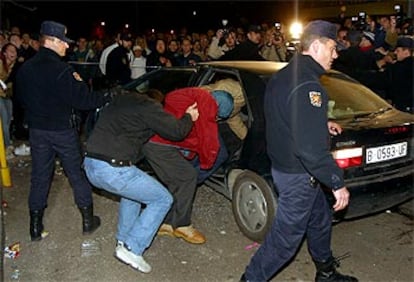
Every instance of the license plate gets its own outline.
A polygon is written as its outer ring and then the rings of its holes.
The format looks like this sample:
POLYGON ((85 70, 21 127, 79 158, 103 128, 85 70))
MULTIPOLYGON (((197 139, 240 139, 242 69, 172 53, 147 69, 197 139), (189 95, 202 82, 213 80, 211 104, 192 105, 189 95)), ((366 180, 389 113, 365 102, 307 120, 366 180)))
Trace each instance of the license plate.
POLYGON ((400 142, 402 143, 397 143, 393 144, 370 148, 366 148, 366 162, 367 164, 372 163, 376 163, 385 161, 397 158, 403 157, 407 155, 407 151, 408 143, 406 142, 400 142))

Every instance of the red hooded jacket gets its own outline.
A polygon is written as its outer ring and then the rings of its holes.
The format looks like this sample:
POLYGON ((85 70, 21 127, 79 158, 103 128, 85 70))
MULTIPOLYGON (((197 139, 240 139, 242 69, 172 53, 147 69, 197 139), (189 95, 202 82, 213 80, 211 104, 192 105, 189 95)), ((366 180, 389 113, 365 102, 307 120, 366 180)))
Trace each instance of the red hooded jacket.
POLYGON ((178 118, 180 118, 184 115, 187 108, 195 102, 197 102, 197 107, 199 111, 199 117, 195 122, 193 128, 184 140, 177 142, 164 139, 158 135, 153 136, 150 140, 150 142, 172 145, 192 152, 192 155, 197 154, 199 158, 201 169, 208 169, 212 167, 216 159, 219 149, 218 127, 216 119, 217 116, 218 106, 214 98, 208 90, 203 89, 196 87, 188 87, 169 92, 166 95, 164 106, 164 110, 172 114, 178 118))

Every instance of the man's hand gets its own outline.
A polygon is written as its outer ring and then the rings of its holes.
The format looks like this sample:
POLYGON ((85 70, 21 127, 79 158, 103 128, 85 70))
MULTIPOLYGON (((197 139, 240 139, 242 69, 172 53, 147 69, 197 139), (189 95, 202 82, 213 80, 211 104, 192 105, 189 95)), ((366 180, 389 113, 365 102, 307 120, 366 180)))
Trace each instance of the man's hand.
POLYGON ((186 109, 186 113, 190 114, 191 118, 193 122, 197 120, 199 116, 199 112, 197 108, 197 104, 196 102, 190 106, 186 109))
POLYGON ((330 134, 335 136, 342 133, 342 129, 340 125, 332 121, 328 121, 328 129, 330 134))
POLYGON ((338 211, 343 209, 347 207, 349 203, 349 200, 350 194, 347 188, 346 187, 342 187, 342 188, 333 191, 334 196, 336 200, 335 204, 333 206, 334 211, 338 211))

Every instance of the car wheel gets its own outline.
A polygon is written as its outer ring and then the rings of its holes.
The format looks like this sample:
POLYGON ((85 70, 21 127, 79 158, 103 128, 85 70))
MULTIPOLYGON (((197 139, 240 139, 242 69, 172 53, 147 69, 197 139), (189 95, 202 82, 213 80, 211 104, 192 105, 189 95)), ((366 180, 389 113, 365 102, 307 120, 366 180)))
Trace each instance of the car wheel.
POLYGON ((262 177, 251 171, 245 171, 238 176, 234 184, 232 194, 232 208, 236 223, 243 234, 250 239, 257 242, 261 242, 270 228, 275 215, 277 203, 276 200, 276 195, 273 189, 262 177))

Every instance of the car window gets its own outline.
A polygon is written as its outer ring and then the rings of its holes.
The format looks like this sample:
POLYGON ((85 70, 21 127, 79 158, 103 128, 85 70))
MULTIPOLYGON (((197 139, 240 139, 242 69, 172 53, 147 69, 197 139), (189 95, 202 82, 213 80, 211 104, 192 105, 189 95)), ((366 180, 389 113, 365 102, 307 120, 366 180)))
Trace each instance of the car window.
POLYGON ((190 86, 193 76, 195 73, 195 69, 180 69, 162 68, 157 70, 150 72, 131 83, 126 86, 129 89, 134 89, 140 93, 145 93, 149 89, 156 89, 160 91, 164 94, 177 89, 185 87, 190 86))
POLYGON ((328 107, 328 117, 332 119, 338 119, 349 118, 381 112, 391 107, 387 102, 368 88, 359 83, 348 78, 340 74, 334 73, 321 76, 321 82, 325 89, 327 90, 329 98, 328 107))

